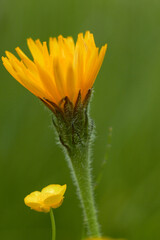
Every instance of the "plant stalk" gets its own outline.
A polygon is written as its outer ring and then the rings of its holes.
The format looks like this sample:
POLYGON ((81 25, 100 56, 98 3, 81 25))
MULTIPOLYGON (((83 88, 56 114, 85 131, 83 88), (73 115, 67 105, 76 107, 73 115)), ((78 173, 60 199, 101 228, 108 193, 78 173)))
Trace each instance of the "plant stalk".
POLYGON ((52 208, 51 207, 50 212, 51 223, 52 231, 52 240, 55 240, 56 238, 56 229, 54 216, 52 208))
POLYGON ((83 211, 84 221, 87 231, 87 237, 101 237, 99 225, 98 223, 94 197, 92 182, 92 178, 90 165, 90 161, 89 146, 85 146, 82 150, 82 148, 78 149, 74 149, 69 155, 69 163, 72 174, 73 179, 75 184, 77 188, 77 192, 83 211))

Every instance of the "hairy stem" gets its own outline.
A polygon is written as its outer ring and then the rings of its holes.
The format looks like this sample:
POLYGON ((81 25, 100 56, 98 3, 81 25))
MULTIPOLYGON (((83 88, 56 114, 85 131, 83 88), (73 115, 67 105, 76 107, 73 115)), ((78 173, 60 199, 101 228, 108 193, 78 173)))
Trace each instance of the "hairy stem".
POLYGON ((82 209, 83 209, 84 221, 87 231, 87 236, 92 237, 99 237, 100 235, 100 231, 98 222, 97 217, 94 199, 93 189, 92 182, 92 178, 90 166, 90 160, 89 147, 85 146, 82 150, 82 148, 76 149, 72 149, 71 153, 69 155, 69 164, 74 182, 77 188, 77 191, 79 199, 81 203, 82 209))

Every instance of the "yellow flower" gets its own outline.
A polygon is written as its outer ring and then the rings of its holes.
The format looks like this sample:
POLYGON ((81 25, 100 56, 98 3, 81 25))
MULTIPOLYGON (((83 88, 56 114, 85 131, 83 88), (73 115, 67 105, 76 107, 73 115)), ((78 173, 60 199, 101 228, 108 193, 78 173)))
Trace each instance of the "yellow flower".
POLYGON ((64 194, 66 190, 66 185, 60 186, 62 185, 53 184, 51 185, 49 185, 41 190, 41 192, 39 191, 35 191, 25 197, 24 201, 26 205, 30 207, 30 208, 40 212, 49 212, 51 208, 58 208, 62 204, 64 196, 64 194))
POLYGON ((19 47, 15 49, 21 60, 17 59, 12 53, 6 51, 6 57, 2 57, 3 64, 10 74, 21 84, 45 103, 52 110, 54 110, 53 103, 59 106, 63 99, 67 96, 72 103, 75 104, 79 91, 81 92, 82 100, 84 100, 87 93, 92 87, 100 68, 107 48, 107 43, 99 50, 95 44, 93 35, 88 31, 84 35, 80 33, 75 44, 72 37, 65 38, 60 35, 58 39, 54 38, 49 38, 49 51, 46 42, 41 43, 39 39, 34 42, 30 37, 27 41, 28 46, 33 58, 33 61, 28 58, 21 50, 19 47))

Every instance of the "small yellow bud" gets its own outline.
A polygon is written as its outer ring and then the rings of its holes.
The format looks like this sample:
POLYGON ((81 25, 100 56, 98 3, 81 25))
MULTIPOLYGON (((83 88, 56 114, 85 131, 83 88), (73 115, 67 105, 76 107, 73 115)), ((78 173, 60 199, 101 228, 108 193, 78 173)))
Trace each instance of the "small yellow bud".
POLYGON ((25 197, 24 200, 25 204, 31 208, 32 209, 41 212, 49 212, 51 208, 58 208, 62 203, 64 198, 64 194, 66 190, 66 184, 61 186, 61 185, 56 184, 52 184, 42 189, 40 193, 40 191, 35 191, 25 197))

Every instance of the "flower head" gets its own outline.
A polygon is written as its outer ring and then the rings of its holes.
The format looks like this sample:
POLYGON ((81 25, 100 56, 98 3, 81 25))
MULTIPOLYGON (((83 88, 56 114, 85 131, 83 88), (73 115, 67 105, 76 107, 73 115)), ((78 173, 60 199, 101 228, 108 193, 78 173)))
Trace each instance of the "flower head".
POLYGON ((25 197, 24 201, 26 205, 30 207, 30 208, 40 212, 49 212, 51 208, 58 208, 62 204, 64 196, 64 194, 66 190, 66 185, 60 186, 62 185, 53 184, 51 185, 49 185, 41 190, 41 192, 39 191, 35 191, 25 197))
POLYGON ((64 98, 67 97, 74 105, 80 91, 81 92, 82 100, 84 100, 88 90, 92 88, 94 82, 102 63, 107 47, 107 43, 99 50, 95 44, 93 35, 88 31, 84 35, 80 33, 75 44, 72 37, 65 38, 60 35, 58 39, 54 38, 49 38, 49 50, 46 42, 41 43, 39 39, 34 42, 30 37, 27 41, 28 46, 34 60, 30 60, 22 51, 19 47, 15 49, 21 60, 17 58, 10 52, 6 51, 6 57, 2 57, 3 64, 10 74, 21 84, 40 99, 52 110, 54 110, 54 104, 58 106, 62 103, 64 98))

